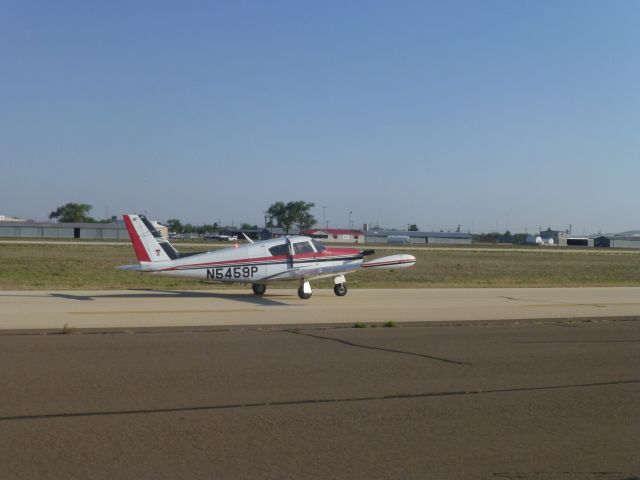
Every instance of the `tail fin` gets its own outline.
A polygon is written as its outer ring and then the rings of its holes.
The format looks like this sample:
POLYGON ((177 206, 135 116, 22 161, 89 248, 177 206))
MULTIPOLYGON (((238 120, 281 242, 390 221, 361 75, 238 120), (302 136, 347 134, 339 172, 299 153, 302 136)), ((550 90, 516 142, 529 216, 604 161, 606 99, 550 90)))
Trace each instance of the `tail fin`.
POLYGON ((176 249, 169 243, 151 223, 145 216, 139 215, 122 215, 129 234, 136 255, 139 262, 159 262, 177 259, 180 255, 176 249))

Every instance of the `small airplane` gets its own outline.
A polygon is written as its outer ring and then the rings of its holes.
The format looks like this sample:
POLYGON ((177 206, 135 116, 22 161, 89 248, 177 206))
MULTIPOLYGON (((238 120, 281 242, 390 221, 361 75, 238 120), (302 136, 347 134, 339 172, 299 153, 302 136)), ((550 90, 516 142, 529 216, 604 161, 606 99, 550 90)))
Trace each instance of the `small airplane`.
POLYGON ((289 236, 255 242, 244 235, 249 243, 209 252, 179 253, 160 233, 146 217, 142 215, 127 214, 123 216, 139 265, 125 265, 116 268, 151 274, 194 279, 213 282, 251 284, 254 295, 264 296, 268 285, 280 281, 299 280, 298 296, 303 300, 312 297, 311 280, 334 277, 334 293, 339 297, 347 294, 345 275, 361 268, 393 269, 412 267, 416 262, 415 256, 405 254, 392 255, 365 262, 363 257, 371 255, 375 251, 340 247, 327 247, 316 240, 305 236, 289 236))
POLYGON ((216 234, 210 233, 208 233, 204 235, 204 239, 207 240, 213 240, 224 241, 228 242, 237 241, 238 239, 237 235, 216 234))

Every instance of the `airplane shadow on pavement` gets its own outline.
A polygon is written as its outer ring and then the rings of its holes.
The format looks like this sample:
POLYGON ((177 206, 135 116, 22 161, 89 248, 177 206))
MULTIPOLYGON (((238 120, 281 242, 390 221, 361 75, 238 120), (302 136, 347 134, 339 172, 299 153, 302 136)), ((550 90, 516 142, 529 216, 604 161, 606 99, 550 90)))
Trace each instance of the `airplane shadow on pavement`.
POLYGON ((249 293, 226 293, 212 292, 161 290, 136 290, 132 289, 126 293, 111 293, 87 295, 64 293, 51 293, 47 296, 63 299, 81 301, 90 301, 100 299, 142 299, 146 298, 155 299, 190 299, 199 298, 222 299, 236 301, 261 306, 294 306, 268 297, 259 297, 249 293))

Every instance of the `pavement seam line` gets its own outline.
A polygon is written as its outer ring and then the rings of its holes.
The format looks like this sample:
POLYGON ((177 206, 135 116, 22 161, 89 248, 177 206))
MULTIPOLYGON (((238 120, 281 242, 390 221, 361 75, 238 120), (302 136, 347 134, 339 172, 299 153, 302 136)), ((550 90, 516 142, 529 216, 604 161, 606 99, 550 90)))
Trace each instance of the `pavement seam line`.
POLYGON ((0 422, 38 420, 62 418, 108 416, 146 414, 225 410, 231 409, 279 406, 287 406, 317 404, 344 403, 367 401, 408 399, 454 396, 476 395, 502 393, 516 393, 520 392, 558 390, 577 388, 586 388, 635 384, 640 384, 640 379, 579 384, 525 387, 505 389, 473 390, 467 390, 406 394, 375 395, 363 397, 314 399, 248 403, 166 408, 130 410, 122 410, 87 412, 76 412, 10 416, 0 417, 0 422))

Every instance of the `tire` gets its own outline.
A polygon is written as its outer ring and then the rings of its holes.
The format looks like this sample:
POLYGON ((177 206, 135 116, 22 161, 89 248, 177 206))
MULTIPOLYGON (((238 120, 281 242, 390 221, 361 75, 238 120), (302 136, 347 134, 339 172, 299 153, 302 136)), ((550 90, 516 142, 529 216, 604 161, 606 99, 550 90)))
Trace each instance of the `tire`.
POLYGON ((263 296, 267 289, 266 285, 260 284, 252 284, 252 289, 254 294, 258 296, 263 296))
POLYGON ((348 290, 346 284, 344 283, 338 283, 340 284, 335 284, 334 289, 334 291, 335 295, 340 297, 346 295, 348 290))
POLYGON ((298 296, 302 299, 306 299, 304 300, 311 298, 312 294, 311 292, 309 293, 305 293, 303 287, 304 286, 300 286, 298 290, 298 296))

